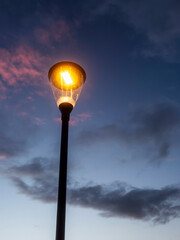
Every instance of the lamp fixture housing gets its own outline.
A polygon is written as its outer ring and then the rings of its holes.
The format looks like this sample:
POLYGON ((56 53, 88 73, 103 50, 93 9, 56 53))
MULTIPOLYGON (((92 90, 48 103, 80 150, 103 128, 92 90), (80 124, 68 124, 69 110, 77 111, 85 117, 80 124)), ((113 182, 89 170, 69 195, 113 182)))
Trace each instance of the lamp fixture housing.
POLYGON ((61 62, 59 62, 52 66, 49 71, 48 74, 49 81, 56 101, 58 107, 63 103, 69 103, 74 107, 79 96, 81 92, 83 84, 85 83, 86 78, 86 74, 83 68, 79 65, 73 62, 65 61, 61 62))

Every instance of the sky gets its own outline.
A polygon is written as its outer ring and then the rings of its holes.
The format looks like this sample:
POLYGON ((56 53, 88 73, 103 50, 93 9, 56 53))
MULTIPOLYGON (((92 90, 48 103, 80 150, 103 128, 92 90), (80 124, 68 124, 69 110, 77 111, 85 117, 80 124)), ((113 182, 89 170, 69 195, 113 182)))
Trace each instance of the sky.
POLYGON ((180 240, 180 149, 179 145, 180 133, 180 13, 180 2, 175 0, 143 0, 88 0, 45 1, 0 0, 0 157, 0 240, 50 240, 55 239, 57 190, 61 126, 61 117, 52 93, 47 75, 50 67, 60 61, 72 61, 82 66, 86 72, 87 78, 77 103, 71 114, 69 133, 68 176, 66 227, 66 240, 120 240, 180 240))

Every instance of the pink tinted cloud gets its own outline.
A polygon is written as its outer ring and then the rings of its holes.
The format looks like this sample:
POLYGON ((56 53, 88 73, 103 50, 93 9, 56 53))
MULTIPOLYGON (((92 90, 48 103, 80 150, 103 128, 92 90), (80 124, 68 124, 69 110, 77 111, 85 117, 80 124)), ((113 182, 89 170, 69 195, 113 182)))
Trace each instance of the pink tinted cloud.
POLYGON ((34 31, 34 35, 37 41, 43 44, 50 46, 54 43, 60 42, 65 39, 68 38, 72 37, 71 36, 70 32, 71 32, 69 27, 67 23, 63 20, 59 20, 57 21, 53 20, 46 23, 44 22, 42 27, 37 27, 34 31))
POLYGON ((22 111, 18 111, 18 107, 20 106, 17 106, 19 105, 15 106, 17 110, 16 111, 16 115, 20 117, 28 119, 27 118, 33 123, 33 124, 38 125, 38 126, 47 124, 48 120, 47 119, 35 116, 31 116, 33 115, 29 113, 31 112, 22 111))
POLYGON ((35 100, 30 96, 29 97, 28 95, 27 100, 31 101, 35 100))
MULTIPOLYGON (((82 113, 75 116, 71 116, 70 119, 70 124, 71 126, 75 126, 79 124, 80 123, 84 122, 92 118, 92 114, 87 112, 86 113, 82 113)), ((56 118, 53 120, 57 123, 60 123, 61 122, 61 118, 56 118)))
POLYGON ((38 125, 38 126, 47 124, 48 120, 44 118, 33 116, 30 114, 28 113, 30 112, 19 112, 18 111, 17 116, 23 117, 24 119, 24 117, 30 119, 33 124, 38 125))
POLYGON ((6 159, 8 157, 5 155, 0 155, 0 160, 6 159))
POLYGON ((61 118, 55 118, 54 121, 56 123, 60 123, 61 122, 61 118))
MULTIPOLYGON (((16 91, 23 88, 25 86, 38 86, 42 84, 46 85, 48 81, 41 81, 47 78, 47 70, 51 61, 50 57, 48 57, 49 60, 38 50, 29 45, 25 44, 26 40, 24 37, 23 44, 21 38, 21 44, 11 49, 0 48, 0 100, 5 99, 7 91, 11 89, 11 90, 16 91)), ((36 43, 44 44, 48 48, 52 48, 54 44, 60 43, 64 40, 71 39, 71 31, 69 26, 63 19, 55 21, 53 18, 49 18, 42 21, 39 25, 39 27, 36 27, 32 33, 35 39, 36 43)), ((39 95, 44 96, 46 90, 41 88, 41 90, 37 88, 34 92, 39 95)))
POLYGON ((42 118, 36 117, 33 118, 33 119, 37 126, 38 125, 45 125, 47 122, 47 120, 42 118))
POLYGON ((19 116, 22 116, 23 117, 28 115, 28 113, 23 111, 16 114, 19 116))
POLYGON ((70 120, 70 124, 71 126, 75 126, 80 123, 83 122, 84 122, 90 119, 91 117, 92 119, 92 114, 87 112, 86 113, 82 113, 75 116, 72 116, 70 120))
POLYGON ((10 50, 0 48, 0 73, 1 77, 0 82, 0 90, 2 91, 6 91, 9 86, 18 88, 22 88, 24 86, 28 85, 35 86, 39 85, 41 80, 44 78, 43 65, 44 61, 44 57, 37 51, 26 45, 19 45, 16 49, 10 50))

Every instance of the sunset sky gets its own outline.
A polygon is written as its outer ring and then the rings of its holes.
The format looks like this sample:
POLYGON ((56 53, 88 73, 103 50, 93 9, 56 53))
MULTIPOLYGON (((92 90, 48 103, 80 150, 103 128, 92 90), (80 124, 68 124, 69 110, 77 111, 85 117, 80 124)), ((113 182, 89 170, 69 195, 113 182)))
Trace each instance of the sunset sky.
POLYGON ((61 125, 60 115, 50 87, 47 75, 50 67, 60 61, 72 61, 82 66, 86 72, 87 78, 80 97, 71 115, 69 134, 67 213, 66 222, 66 240, 180 240, 180 95, 180 2, 175 0, 88 0, 41 1, 29 0, 0 0, 0 146, 0 240, 55 240, 57 190, 61 125))

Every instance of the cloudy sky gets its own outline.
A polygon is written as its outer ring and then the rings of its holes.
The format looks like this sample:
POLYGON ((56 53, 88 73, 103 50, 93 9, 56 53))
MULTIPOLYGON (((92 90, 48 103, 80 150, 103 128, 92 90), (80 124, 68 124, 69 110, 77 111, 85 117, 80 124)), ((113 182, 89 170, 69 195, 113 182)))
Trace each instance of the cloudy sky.
POLYGON ((180 240, 180 143, 180 82, 180 2, 175 0, 105 0, 73 1, 1 0, 0 8, 0 139, 0 239, 7 240, 46 240, 55 239, 56 205, 61 124, 59 111, 54 100, 49 84, 47 74, 50 67, 58 61, 72 61, 81 65, 86 71, 87 79, 78 102, 71 115, 69 139, 68 186, 66 229, 66 240, 121 240, 180 240))

